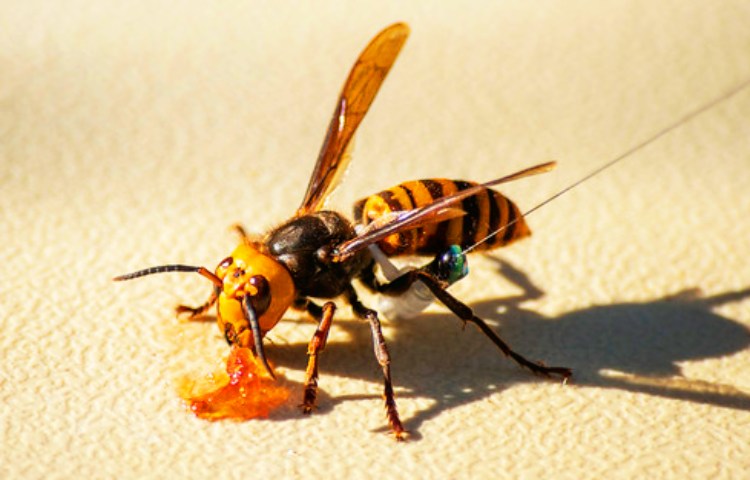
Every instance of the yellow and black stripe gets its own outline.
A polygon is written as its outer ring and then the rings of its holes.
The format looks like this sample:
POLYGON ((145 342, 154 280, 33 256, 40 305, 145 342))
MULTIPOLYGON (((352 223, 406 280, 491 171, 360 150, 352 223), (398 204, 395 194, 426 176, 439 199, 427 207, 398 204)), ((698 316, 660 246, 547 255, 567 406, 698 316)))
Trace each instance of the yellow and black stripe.
MULTIPOLYGON (((451 245, 457 245, 466 248, 483 239, 489 234, 507 225, 507 227, 489 238, 476 248, 476 250, 487 250, 500 247, 527 236, 531 233, 518 207, 506 197, 494 190, 488 188, 476 195, 466 198, 458 205, 465 215, 393 234, 378 243, 379 247, 389 256, 412 254, 434 255, 442 252, 451 245)), ((428 205, 435 200, 476 185, 476 183, 458 180, 440 179, 425 179, 405 182, 356 202, 354 209, 355 220, 366 225, 375 219, 392 212, 408 210, 428 205)))

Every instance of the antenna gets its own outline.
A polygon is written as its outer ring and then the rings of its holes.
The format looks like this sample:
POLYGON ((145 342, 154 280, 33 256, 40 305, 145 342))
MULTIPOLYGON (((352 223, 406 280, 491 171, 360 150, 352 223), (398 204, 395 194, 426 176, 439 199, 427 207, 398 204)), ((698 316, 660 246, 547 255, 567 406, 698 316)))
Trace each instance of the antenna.
MULTIPOLYGON (((575 182, 559 191, 545 200, 523 213, 521 218, 525 217, 566 193, 582 184, 590 179, 643 149, 662 137, 721 103, 729 99, 746 88, 750 85, 750 79, 747 79, 726 92, 684 115, 671 124, 662 128, 638 144, 632 147, 603 165, 595 169, 575 182)), ((475 248, 500 232, 506 229, 519 220, 515 219, 492 232, 477 242, 463 250, 463 253, 468 253, 475 248)))

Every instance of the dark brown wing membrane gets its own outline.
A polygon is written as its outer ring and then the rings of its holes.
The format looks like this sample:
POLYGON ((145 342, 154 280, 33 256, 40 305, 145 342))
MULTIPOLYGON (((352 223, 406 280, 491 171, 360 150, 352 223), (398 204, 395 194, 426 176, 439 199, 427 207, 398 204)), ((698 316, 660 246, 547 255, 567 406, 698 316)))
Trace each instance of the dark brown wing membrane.
POLYGON ((319 210, 323 206, 324 200, 337 184, 341 174, 345 171, 349 156, 345 154, 354 133, 367 112, 381 85, 399 53, 409 34, 409 27, 401 22, 388 27, 375 36, 360 55, 349 74, 341 93, 303 201, 297 213, 299 215, 319 210))
POLYGON ((456 203, 481 191, 492 186, 516 180, 521 178, 546 172, 556 167, 556 162, 549 162, 528 168, 507 176, 468 188, 451 195, 440 198, 430 204, 417 209, 402 211, 392 217, 392 221, 384 223, 374 223, 369 225, 356 237, 337 246, 333 253, 333 261, 343 261, 364 248, 381 240, 390 235, 434 221, 440 221, 450 207, 456 203))

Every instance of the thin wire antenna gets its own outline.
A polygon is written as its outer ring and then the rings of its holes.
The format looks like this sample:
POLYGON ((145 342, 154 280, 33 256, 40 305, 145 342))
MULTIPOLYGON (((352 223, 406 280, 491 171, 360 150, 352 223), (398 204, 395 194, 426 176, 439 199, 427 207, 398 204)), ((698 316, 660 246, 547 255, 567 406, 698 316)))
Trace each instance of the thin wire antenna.
POLYGON ((657 140, 700 115, 712 109, 719 104, 729 99, 746 88, 750 85, 750 78, 746 80, 726 92, 720 96, 685 114, 676 121, 658 131, 638 144, 632 147, 603 165, 595 169, 580 179, 523 213, 522 217, 518 217, 492 232, 477 242, 463 250, 464 253, 468 253, 484 242, 516 223, 519 219, 525 217, 597 175, 653 143, 657 140))

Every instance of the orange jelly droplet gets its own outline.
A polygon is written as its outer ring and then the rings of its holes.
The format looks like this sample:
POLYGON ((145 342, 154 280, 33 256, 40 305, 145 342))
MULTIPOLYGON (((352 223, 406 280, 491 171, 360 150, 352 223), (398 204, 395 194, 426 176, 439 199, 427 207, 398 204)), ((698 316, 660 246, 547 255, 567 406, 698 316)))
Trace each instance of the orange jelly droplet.
POLYGON ((265 418, 269 416, 270 412, 284 403, 289 396, 289 390, 277 381, 268 377, 262 365, 258 364, 252 352, 246 348, 234 347, 227 360, 226 371, 228 378, 222 375, 210 383, 221 385, 217 388, 194 396, 192 391, 181 395, 187 402, 190 409, 197 417, 212 421, 225 419, 242 420, 247 420, 260 417, 265 418))

